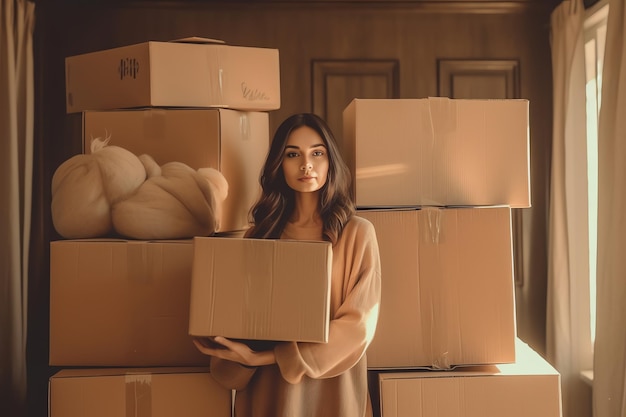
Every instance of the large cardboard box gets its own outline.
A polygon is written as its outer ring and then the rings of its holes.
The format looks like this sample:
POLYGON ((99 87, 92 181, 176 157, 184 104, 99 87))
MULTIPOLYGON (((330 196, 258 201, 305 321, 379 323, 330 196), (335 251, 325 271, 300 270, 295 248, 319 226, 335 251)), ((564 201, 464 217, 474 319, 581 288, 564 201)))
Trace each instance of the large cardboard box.
POLYGON ((330 242, 214 237, 195 237, 194 250, 189 333, 194 336, 222 336, 240 339, 271 341, 288 341, 327 342, 329 329, 331 272, 332 268, 332 248, 330 242))
POLYGON ((394 372, 379 374, 380 402, 380 417, 562 417, 560 375, 550 364, 523 342, 517 341, 518 359, 516 363, 497 365, 470 367, 463 367, 450 371, 394 372))
POLYGON ((476 206, 507 205, 518 208, 531 206, 528 101, 520 99, 498 100, 478 100, 437 98, 420 99, 355 99, 344 109, 343 118, 345 155, 354 176, 355 195, 357 207, 436 206, 476 206))
POLYGON ((481 208, 431 208, 419 210, 359 210, 358 215, 370 220, 375 226, 379 243, 382 274, 382 292, 379 318, 375 336, 367 352, 370 369, 403 368, 424 368, 447 369, 456 365, 514 363, 516 329, 512 250, 511 212, 509 207, 485 207, 481 208))
POLYGON ((83 148, 85 153, 90 153, 91 139, 110 137, 109 145, 120 146, 138 155, 145 154, 152 156, 159 165, 173 161, 185 163, 194 169, 210 167, 217 169, 223 174, 229 185, 228 195, 224 203, 223 215, 220 231, 226 232, 246 229, 249 225, 248 212, 260 194, 259 178, 270 143, 269 128, 269 117, 267 112, 247 112, 225 109, 154 109, 107 111, 88 111, 83 113, 83 148))
POLYGON ((193 255, 192 240, 167 241, 81 240, 61 240, 50 243, 50 339, 49 364, 55 366, 115 366, 124 367, 147 366, 192 366, 209 364, 209 358, 198 351, 187 332, 189 316, 189 296, 193 255))
POLYGON ((72 56, 65 58, 66 94, 66 109, 69 114, 89 110, 102 110, 141 107, 216 107, 258 111, 268 111, 280 108, 280 78, 279 55, 278 49, 227 45, 220 41, 197 38, 191 38, 168 42, 152 41, 72 56))
POLYGON ((231 417, 231 391, 224 388, 214 380, 206 368, 135 368, 63 369, 52 376, 49 381, 49 417, 173 417, 231 417))

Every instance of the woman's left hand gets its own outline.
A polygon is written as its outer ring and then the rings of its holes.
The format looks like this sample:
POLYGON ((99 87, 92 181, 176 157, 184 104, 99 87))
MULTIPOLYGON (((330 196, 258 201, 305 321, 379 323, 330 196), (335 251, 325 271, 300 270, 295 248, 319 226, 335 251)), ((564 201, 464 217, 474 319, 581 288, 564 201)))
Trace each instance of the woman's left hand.
POLYGON ((258 352, 252 350, 248 345, 225 338, 221 336, 217 336, 213 338, 194 338, 193 341, 197 349, 204 354, 239 363, 245 366, 249 366, 253 367, 267 365, 276 363, 276 359, 273 350, 262 351, 258 352))

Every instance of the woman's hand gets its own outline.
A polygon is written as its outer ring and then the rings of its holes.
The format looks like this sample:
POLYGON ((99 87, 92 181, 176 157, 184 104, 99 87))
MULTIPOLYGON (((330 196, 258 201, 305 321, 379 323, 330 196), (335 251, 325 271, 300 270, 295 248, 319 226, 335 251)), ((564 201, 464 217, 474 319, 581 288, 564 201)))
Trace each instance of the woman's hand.
POLYGON ((237 342, 220 336, 212 338, 194 338, 193 341, 197 349, 204 354, 239 363, 244 366, 253 367, 274 364, 276 360, 273 350, 262 351, 258 352, 252 350, 249 346, 244 343, 237 342))

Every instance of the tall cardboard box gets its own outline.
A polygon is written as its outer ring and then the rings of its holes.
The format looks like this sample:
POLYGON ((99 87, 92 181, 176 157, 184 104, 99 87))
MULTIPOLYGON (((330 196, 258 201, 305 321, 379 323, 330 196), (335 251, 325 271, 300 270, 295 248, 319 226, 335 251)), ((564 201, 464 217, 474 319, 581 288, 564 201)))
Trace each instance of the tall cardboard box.
POLYGON ((53 375, 49 381, 49 417, 128 417, 132 416, 159 417, 231 417, 231 391, 224 388, 216 382, 206 368, 173 368, 134 368, 64 369, 53 375))
POLYGON ((151 366, 186 366, 207 365, 210 359, 198 351, 187 332, 189 316, 189 296, 193 255, 192 240, 166 241, 82 240, 61 240, 50 243, 50 331, 49 364, 55 366, 109 366, 128 367, 151 366))
POLYGON ((382 280, 380 313, 375 336, 367 352, 369 369, 423 368, 446 369, 457 365, 514 363, 516 328, 512 251, 511 212, 510 207, 485 207, 481 208, 432 208, 417 210, 359 210, 358 215, 371 221, 375 225, 380 251, 382 280))
POLYGON ((549 363, 527 345, 518 340, 516 344, 518 362, 509 364, 469 367, 462 367, 449 371, 393 372, 379 374, 380 404, 380 417, 558 417, 562 417, 560 375, 549 363))
POLYGON ((224 203, 220 233, 247 229, 248 225, 248 212, 260 194, 259 178, 270 143, 268 112, 245 112, 227 109, 151 109, 108 111, 87 111, 83 113, 83 148, 85 153, 91 153, 91 139, 110 137, 109 144, 122 147, 137 155, 146 154, 152 156, 159 165, 173 161, 182 162, 194 169, 210 167, 219 170, 225 177, 229 185, 228 195, 224 203))
POLYGON ((262 239, 210 237, 195 237, 194 248, 189 333, 194 336, 221 336, 259 341, 300 341, 324 343, 328 341, 330 310, 330 291, 332 264, 332 248, 330 242, 262 239))
POLYGON ((101 110, 144 107, 215 107, 257 111, 275 110, 280 108, 280 77, 279 54, 278 49, 227 45, 220 41, 198 38, 191 38, 168 42, 152 41, 72 56, 65 58, 66 96, 66 109, 68 114, 89 110, 101 110))
POLYGON ((357 207, 438 206, 482 206, 505 205, 517 208, 531 207, 528 101, 520 99, 496 100, 478 100, 437 98, 419 99, 354 99, 343 111, 344 152, 354 178, 353 182, 357 207))

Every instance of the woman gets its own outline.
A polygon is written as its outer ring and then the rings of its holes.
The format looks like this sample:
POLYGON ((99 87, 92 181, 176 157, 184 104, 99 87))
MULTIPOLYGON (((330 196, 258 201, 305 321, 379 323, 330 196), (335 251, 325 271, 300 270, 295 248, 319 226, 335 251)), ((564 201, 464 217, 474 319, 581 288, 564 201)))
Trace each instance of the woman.
POLYGON ((211 357, 211 372, 215 379, 227 388, 236 390, 235 417, 355 417, 372 416, 372 411, 367 386, 367 366, 365 352, 373 337, 378 315, 380 296, 380 265, 378 247, 374 227, 369 221, 354 215, 355 209, 350 196, 350 176, 334 138, 326 123, 315 114, 295 114, 286 119, 276 131, 261 176, 262 195, 251 211, 253 222, 245 237, 278 239, 323 240, 333 242, 333 259, 331 285, 331 317, 328 343, 280 342, 271 350, 255 352, 246 344, 220 337, 212 339, 223 346, 217 347, 194 340, 199 350, 211 357))

